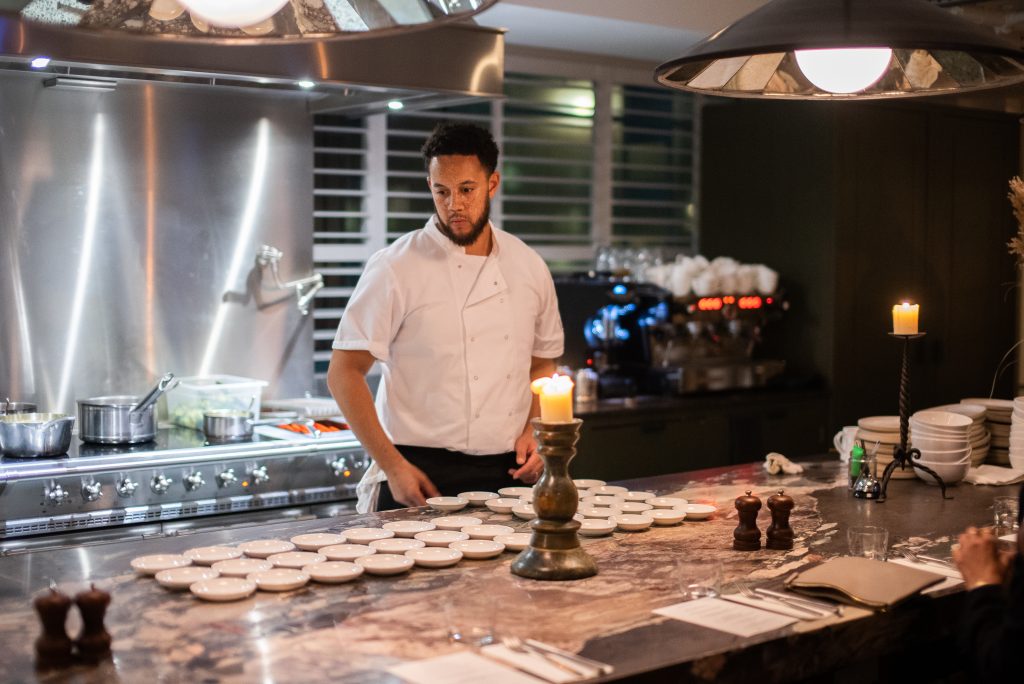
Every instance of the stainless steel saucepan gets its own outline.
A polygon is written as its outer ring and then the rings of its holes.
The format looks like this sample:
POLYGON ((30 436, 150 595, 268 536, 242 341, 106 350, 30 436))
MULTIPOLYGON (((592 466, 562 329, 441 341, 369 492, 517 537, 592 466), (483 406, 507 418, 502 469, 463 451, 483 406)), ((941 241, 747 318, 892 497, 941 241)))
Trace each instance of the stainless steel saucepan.
POLYGON ((0 454, 19 458, 56 456, 66 453, 70 445, 75 418, 66 414, 52 413, 20 413, 0 416, 0 454))
POLYGON ((79 433, 81 441, 103 444, 133 444, 151 441, 156 435, 155 403, 161 395, 177 386, 178 382, 172 373, 167 373, 147 395, 141 398, 131 395, 120 395, 97 397, 78 400, 79 418, 79 433))
POLYGON ((8 397, 5 401, 0 401, 0 416, 22 413, 37 413, 37 405, 29 402, 11 401, 8 397))
POLYGON ((212 409, 204 412, 203 423, 203 432, 209 442, 214 443, 245 441, 252 439, 255 425, 271 425, 297 418, 297 413, 283 414, 277 414, 274 418, 254 419, 252 411, 237 409, 212 409))

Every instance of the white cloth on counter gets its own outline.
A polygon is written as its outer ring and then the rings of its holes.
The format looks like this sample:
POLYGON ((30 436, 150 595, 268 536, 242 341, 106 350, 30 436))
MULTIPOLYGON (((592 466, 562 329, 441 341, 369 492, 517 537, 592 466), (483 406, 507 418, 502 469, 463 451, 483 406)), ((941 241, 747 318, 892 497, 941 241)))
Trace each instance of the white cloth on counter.
POLYGON ((804 469, 802 466, 793 462, 783 455, 775 452, 770 452, 766 457, 763 467, 771 475, 787 474, 793 475, 802 473, 804 469))
POLYGON ((991 465, 982 465, 978 467, 970 469, 964 479, 970 483, 978 485, 1004 485, 1013 484, 1024 481, 1024 470, 1019 470, 991 465))

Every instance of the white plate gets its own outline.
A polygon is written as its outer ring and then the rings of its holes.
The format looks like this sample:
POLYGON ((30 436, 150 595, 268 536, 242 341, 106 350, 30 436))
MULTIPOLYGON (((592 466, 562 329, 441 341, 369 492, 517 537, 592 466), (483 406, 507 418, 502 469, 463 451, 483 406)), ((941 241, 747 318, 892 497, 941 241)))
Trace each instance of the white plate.
POLYGON ((646 502, 632 501, 622 501, 613 507, 616 508, 623 513, 641 513, 652 510, 654 507, 646 502))
POLYGON ((632 501, 643 502, 655 497, 655 493, 644 491, 629 491, 619 497, 625 501, 632 501))
POLYGON ((250 574, 261 571, 269 570, 273 568, 273 564, 266 560, 246 558, 239 558, 230 560, 222 561, 213 564, 212 569, 218 571, 222 577, 228 577, 245 578, 250 574))
POLYGON ((471 491, 467 492, 458 493, 458 497, 468 500, 470 506, 484 506, 486 501, 500 498, 499 494, 493 492, 479 491, 471 491))
POLYGON ((581 506, 578 510, 578 513, 589 519, 606 519, 618 513, 618 508, 585 506, 581 506))
POLYGON ((532 535, 526 532, 514 532, 516 533, 498 535, 493 538, 493 541, 503 544, 508 551, 518 552, 524 549, 529 545, 532 535))
POLYGON ((220 575, 217 571, 209 567, 193 566, 188 566, 163 570, 156 573, 155 578, 160 585, 170 590, 181 590, 189 588, 193 583, 203 580, 214 579, 220 575))
POLYGON ((446 547, 451 543, 458 541, 469 540, 469 535, 463 532, 455 530, 435 530, 418 533, 414 539, 424 542, 429 547, 446 547))
POLYGON ((602 485, 597 487, 593 487, 588 490, 591 496, 613 496, 627 493, 630 491, 626 487, 610 485, 602 485))
POLYGON ((487 524, 483 525, 472 525, 462 528, 462 531, 469 535, 469 539, 492 539, 499 535, 513 534, 516 530, 509 526, 493 524, 487 524))
POLYGON ((531 520, 537 517, 534 507, 530 504, 521 504, 513 507, 512 512, 515 516, 525 520, 531 520))
POLYGON ((380 528, 375 528, 364 527, 360 528, 353 528, 344 530, 344 534, 348 543, 353 544, 367 544, 372 541, 383 539, 391 538, 396 535, 393 531, 380 528))
POLYGON ((961 404, 974 404, 983 406, 987 409, 994 409, 997 411, 1011 411, 1014 405, 1013 401, 1011 400, 984 398, 965 398, 960 401, 961 404))
POLYGON ((682 507, 682 509, 686 514, 686 520, 703 520, 712 516, 717 510, 716 506, 705 504, 698 504, 688 504, 682 507))
POLYGON ((521 503, 519 499, 513 498, 503 498, 490 499, 485 503, 486 507, 495 513, 504 514, 511 513, 512 509, 521 503))
POLYGON ((303 567, 302 571, 310 576, 313 581, 328 584, 336 584, 353 580, 362 575, 364 571, 363 567, 355 563, 343 561, 328 561, 303 567))
POLYGON ((359 544, 347 544, 334 545, 322 548, 317 552, 326 557, 328 561, 346 561, 350 562, 362 557, 375 554, 376 550, 367 545, 359 544))
POLYGON ((405 538, 411 538, 420 532, 433 530, 437 527, 434 523, 425 521, 396 521, 383 524, 382 529, 393 531, 396 537, 405 538))
POLYGON ((471 516, 445 516, 443 517, 434 518, 430 521, 435 525, 438 530, 452 530, 459 531, 465 526, 482 524, 482 519, 471 516))
POLYGON ((609 520, 616 525, 619 529, 627 531, 641 531, 650 528, 653 523, 653 517, 641 514, 619 514, 611 517, 609 520))
POLYGON ((208 546, 190 549, 185 551, 183 555, 191 560, 195 564, 209 566, 216 562, 238 558, 244 554, 241 550, 233 547, 221 546, 208 546))
POLYGON ((573 482, 575 486, 579 489, 589 490, 589 489, 606 485, 606 482, 602 480, 592 479, 574 479, 573 482))
POLYGON ((158 572, 164 570, 192 565, 192 561, 184 555, 174 554, 154 554, 135 558, 130 563, 133 570, 140 575, 154 575, 158 572))
POLYGON ((405 556, 413 560, 415 565, 427 568, 440 568, 453 566, 459 562, 463 556, 462 552, 457 550, 445 547, 423 547, 425 548, 413 549, 405 552, 405 556))
POLYGON ((265 558, 274 554, 288 552, 294 550, 295 546, 292 542, 280 540, 256 540, 238 544, 238 548, 251 558, 265 558))
POLYGON ((531 491, 530 493, 524 494, 519 497, 520 503, 532 503, 534 500, 535 492, 531 491))
POLYGON ((400 555, 410 550, 424 547, 426 543, 421 540, 413 538, 392 538, 388 539, 377 540, 370 542, 369 546, 373 548, 380 554, 395 554, 400 555))
POLYGON ((498 494, 502 497, 517 498, 525 494, 532 494, 532 487, 514 486, 512 487, 506 487, 498 490, 498 494))
POLYGON ((254 582, 259 590, 263 591, 280 592, 293 590, 301 587, 308 583, 310 578, 309 574, 297 569, 279 568, 252 573, 246 578, 254 582))
POLYGON ((406 572, 412 568, 414 564, 414 560, 404 555, 388 554, 375 554, 377 555, 363 557, 356 560, 356 564, 360 565, 367 573, 376 575, 385 576, 396 575, 406 572))
POLYGON ((467 499, 460 497, 433 497, 426 499, 426 503, 435 510, 442 512, 452 512, 460 510, 466 507, 470 503, 467 499))
POLYGON ((686 515, 685 511, 680 509, 658 509, 645 512, 645 514, 653 518, 655 525, 664 526, 674 525, 682 522, 686 515))
POLYGON ((873 416, 860 418, 857 422, 858 427, 867 430, 878 432, 894 432, 899 430, 900 420, 899 416, 873 416))
POLYGON ((504 544, 491 540, 468 540, 452 542, 448 547, 460 551, 468 559, 486 559, 493 558, 501 554, 505 548, 504 544))
POLYGON ((615 527, 614 523, 606 519, 591 518, 583 521, 578 532, 581 535, 590 537, 605 536, 612 533, 615 527))
POLYGON ((328 559, 324 555, 317 553, 305 551, 294 551, 271 555, 265 559, 276 567, 294 569, 301 569, 306 566, 324 562, 328 559))
POLYGON ((625 503, 622 499, 617 498, 613 496, 587 496, 580 500, 581 504, 596 507, 609 507, 619 503, 625 503))
POLYGON ((324 533, 311 533, 294 536, 290 540, 297 548, 303 551, 316 551, 325 546, 341 544, 346 542, 345 536, 340 534, 324 533))
POLYGON ((689 503, 686 499, 675 497, 657 497, 644 502, 656 508, 671 508, 679 506, 685 506, 689 503))
POLYGON ((219 577, 213 579, 203 580, 193 583, 190 587, 190 591, 198 598, 209 601, 221 602, 238 600, 248 597, 256 591, 257 587, 253 581, 247 579, 232 577, 219 577))

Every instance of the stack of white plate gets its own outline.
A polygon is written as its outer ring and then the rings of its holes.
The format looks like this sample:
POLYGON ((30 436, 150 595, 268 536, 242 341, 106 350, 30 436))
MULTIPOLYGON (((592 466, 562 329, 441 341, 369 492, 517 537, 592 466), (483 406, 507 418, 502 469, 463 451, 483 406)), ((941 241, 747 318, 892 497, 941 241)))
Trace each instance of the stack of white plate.
MULTIPOLYGON (((912 446, 920 451, 922 457, 914 461, 915 465, 919 463, 936 472, 947 485, 961 481, 971 466, 970 455, 972 450, 969 432, 974 420, 964 415, 947 411, 920 411, 910 416, 910 424, 912 432, 912 446)), ((916 474, 926 482, 935 484, 934 477, 915 467, 916 474)))
MULTIPOLYGON (((893 459, 895 447, 899 444, 900 439, 899 428, 899 416, 872 416, 859 419, 856 439, 862 442, 867 452, 871 454, 877 443, 877 465, 879 478, 884 469, 893 459)), ((902 470, 898 468, 893 471, 892 478, 897 479, 912 479, 916 476, 911 469, 902 470)))
POLYGON ((1011 418, 1012 422, 1011 427, 1008 458, 1009 464, 1013 469, 1024 469, 1024 396, 1013 399, 1013 408, 1011 418))
POLYGON ((985 407, 977 404, 962 403, 937 406, 926 410, 931 411, 946 411, 963 415, 972 419, 972 424, 968 430, 968 436, 972 449, 970 458, 972 467, 976 467, 984 462, 989 453, 991 438, 986 422, 987 411, 985 407))
POLYGON ((976 404, 986 408, 986 426, 991 434, 991 442, 987 462, 992 464, 1006 466, 1010 464, 1009 458, 1010 432, 1014 404, 1012 400, 981 398, 970 398, 961 400, 961 404, 976 404))

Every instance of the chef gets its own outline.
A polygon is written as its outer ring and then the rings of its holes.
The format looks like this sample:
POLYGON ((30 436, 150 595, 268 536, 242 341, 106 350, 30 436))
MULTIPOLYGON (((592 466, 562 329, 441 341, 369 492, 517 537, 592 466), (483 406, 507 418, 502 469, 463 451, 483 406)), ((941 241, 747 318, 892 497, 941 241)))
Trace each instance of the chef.
POLYGON ((470 123, 438 124, 422 150, 435 211, 422 228, 407 234, 369 259, 338 327, 327 382, 345 417, 373 461, 358 487, 358 512, 424 505, 426 498, 535 482, 542 470, 529 420, 540 412, 529 387, 531 380, 552 374, 563 349, 563 333, 551 274, 540 256, 520 240, 489 222, 490 202, 499 188, 498 149, 489 132, 470 123), (375 406, 365 377, 375 362, 380 365, 381 379, 375 406))

